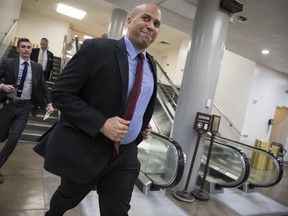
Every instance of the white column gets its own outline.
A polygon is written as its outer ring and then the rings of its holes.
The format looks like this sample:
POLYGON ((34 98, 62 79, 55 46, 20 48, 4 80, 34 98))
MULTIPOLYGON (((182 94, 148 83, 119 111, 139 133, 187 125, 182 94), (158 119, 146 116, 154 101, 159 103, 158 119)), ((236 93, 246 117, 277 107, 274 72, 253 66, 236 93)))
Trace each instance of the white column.
POLYGON ((127 14, 127 12, 121 9, 116 8, 116 9, 113 10, 112 16, 108 31, 108 38, 114 39, 118 39, 122 38, 123 34, 123 31, 125 26, 127 14))
MULTIPOLYGON (((200 0, 198 4, 195 17, 192 34, 192 43, 187 58, 177 106, 172 133, 172 138, 176 140, 182 147, 187 157, 186 164, 183 177, 179 184, 173 190, 183 190, 187 180, 189 168, 196 143, 197 137, 193 129, 195 117, 197 112, 201 112, 211 114, 218 79, 221 66, 229 23, 230 15, 229 13, 219 8, 220 0, 200 0)), ((190 179, 188 190, 192 191, 195 187, 201 160, 202 152, 203 154, 205 134, 201 140, 199 145, 198 152, 190 179)))

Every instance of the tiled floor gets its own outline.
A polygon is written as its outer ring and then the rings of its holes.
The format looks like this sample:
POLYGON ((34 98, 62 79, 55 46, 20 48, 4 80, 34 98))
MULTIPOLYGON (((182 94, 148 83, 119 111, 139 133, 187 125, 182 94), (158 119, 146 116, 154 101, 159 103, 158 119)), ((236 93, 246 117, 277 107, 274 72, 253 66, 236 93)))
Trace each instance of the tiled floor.
MULTIPOLYGON (((176 200, 173 196, 172 191, 150 192, 147 197, 135 187, 133 194, 131 205, 130 216, 221 216, 225 215, 230 216, 274 215, 288 215, 288 196, 287 189, 288 184, 287 167, 284 172, 284 177, 280 183, 274 187, 263 189, 259 189, 258 192, 245 194, 232 190, 225 190, 225 194, 215 195, 211 195, 210 200, 206 202, 196 201, 192 203, 187 203, 176 200)), ((59 178, 43 170, 43 161, 41 157, 34 153, 32 149, 33 144, 25 143, 19 143, 14 152, 2 169, 5 182, 0 185, 0 216, 42 216, 48 207, 49 200, 55 188, 58 184, 59 178)), ((65 216, 99 216, 99 213, 96 193, 92 191, 76 208, 66 213, 65 216)), ((0 143, 0 148, 2 148, 2 143, 0 143)))

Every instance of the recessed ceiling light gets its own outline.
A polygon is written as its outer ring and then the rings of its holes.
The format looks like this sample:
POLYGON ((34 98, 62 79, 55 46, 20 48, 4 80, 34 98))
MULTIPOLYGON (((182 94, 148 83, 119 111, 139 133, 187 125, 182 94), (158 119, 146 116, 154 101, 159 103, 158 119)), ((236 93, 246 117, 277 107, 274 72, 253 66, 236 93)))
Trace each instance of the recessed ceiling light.
POLYGON ((270 53, 270 51, 266 49, 263 49, 261 52, 261 53, 266 55, 270 53))
POLYGON ((56 12, 57 10, 57 12, 76 19, 82 20, 86 14, 86 12, 78 9, 76 8, 71 7, 61 3, 58 3, 57 6, 56 12))

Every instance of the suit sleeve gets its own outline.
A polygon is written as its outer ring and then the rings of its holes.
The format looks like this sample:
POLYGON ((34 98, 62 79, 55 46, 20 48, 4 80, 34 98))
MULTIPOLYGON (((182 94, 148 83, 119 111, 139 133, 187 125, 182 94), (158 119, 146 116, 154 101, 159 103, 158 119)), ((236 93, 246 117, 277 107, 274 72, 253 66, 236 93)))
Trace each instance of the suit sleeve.
POLYGON ((87 103, 87 98, 91 98, 97 92, 92 92, 92 89, 89 93, 83 93, 84 89, 88 89, 87 84, 91 78, 91 74, 98 72, 93 70, 95 63, 103 53, 97 51, 97 45, 91 43, 86 40, 78 51, 67 64, 63 70, 60 76, 53 86, 51 93, 51 99, 54 106, 61 111, 61 116, 66 119, 75 127, 92 137, 95 137, 106 120, 107 119, 101 112, 97 110, 92 106, 87 103), (83 98, 86 97, 86 100, 83 98))
MULTIPOLYGON (((47 104, 52 103, 51 98, 50 100, 50 95, 48 87, 43 75, 41 76, 40 77, 40 85, 42 92, 42 94, 45 100, 45 106, 46 108, 47 104)), ((41 74, 43 74, 43 72, 41 69, 41 74)))

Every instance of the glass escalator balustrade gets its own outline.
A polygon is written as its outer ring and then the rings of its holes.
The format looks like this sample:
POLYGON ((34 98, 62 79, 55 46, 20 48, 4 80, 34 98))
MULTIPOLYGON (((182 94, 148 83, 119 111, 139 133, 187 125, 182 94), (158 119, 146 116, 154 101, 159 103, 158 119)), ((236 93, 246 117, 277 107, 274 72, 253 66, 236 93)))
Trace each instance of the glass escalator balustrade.
POLYGON ((164 188, 171 187, 177 184, 181 178, 183 173, 184 165, 184 155, 181 148, 176 142, 169 138, 160 135, 153 132, 150 137, 142 142, 138 147, 138 157, 141 164, 141 172, 145 174, 148 178, 152 180, 154 187, 159 188, 164 188))
MULTIPOLYGON (((249 163, 247 158, 245 154, 240 150, 234 147, 229 146, 221 144, 216 141, 214 141, 212 145, 212 149, 209 164, 209 170, 208 175, 217 181, 217 184, 225 187, 238 187, 247 181, 249 174, 249 163)), ((203 175, 203 172, 207 162, 207 158, 208 150, 211 144, 211 140, 206 140, 204 150, 202 156, 201 162, 201 166, 199 172, 199 176, 203 175)))
MULTIPOLYGON (((221 143, 223 145, 227 145, 238 149, 242 151, 247 157, 249 161, 250 170, 249 175, 247 181, 251 186, 260 187, 269 187, 274 185, 278 183, 282 179, 283 173, 283 164, 280 156, 273 153, 273 148, 269 142, 259 141, 259 144, 257 140, 256 141, 255 146, 252 146, 217 136, 215 142, 221 143)), ((231 161, 231 153, 227 159, 227 167, 233 167, 231 161)), ((218 164, 219 159, 213 161, 218 164)), ((232 157, 236 158, 234 154, 232 157)), ((221 167, 224 165, 220 163, 221 167)))

